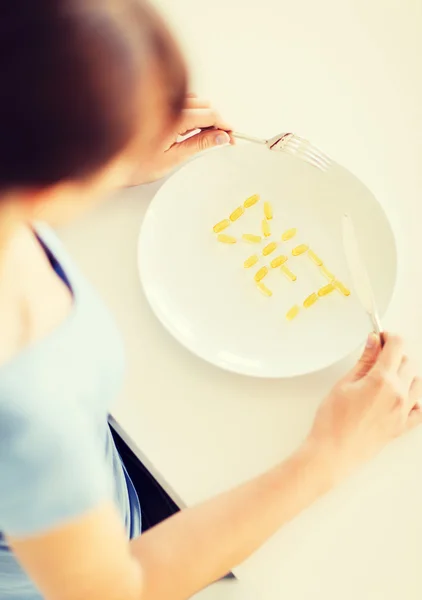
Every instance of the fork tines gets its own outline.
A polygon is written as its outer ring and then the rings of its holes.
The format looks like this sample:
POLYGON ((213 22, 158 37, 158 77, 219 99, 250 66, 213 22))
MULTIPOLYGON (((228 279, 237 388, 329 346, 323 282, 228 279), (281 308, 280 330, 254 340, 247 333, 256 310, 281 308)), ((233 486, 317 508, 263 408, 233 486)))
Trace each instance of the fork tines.
POLYGON ((304 160, 323 171, 328 170, 333 164, 332 160, 308 141, 294 134, 286 134, 280 138, 279 142, 273 145, 272 149, 276 149, 294 155, 304 160))

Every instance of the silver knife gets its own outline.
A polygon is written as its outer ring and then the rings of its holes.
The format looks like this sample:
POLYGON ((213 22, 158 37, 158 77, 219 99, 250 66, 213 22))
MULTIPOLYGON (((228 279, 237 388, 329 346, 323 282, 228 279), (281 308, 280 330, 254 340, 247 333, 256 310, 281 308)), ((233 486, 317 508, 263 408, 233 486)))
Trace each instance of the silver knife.
POLYGON ((343 243, 346 257, 350 273, 357 296, 361 304, 370 318, 374 332, 379 335, 382 343, 384 341, 382 328, 375 300, 371 283, 366 266, 363 260, 356 235, 354 225, 350 215, 344 213, 343 218, 343 243))

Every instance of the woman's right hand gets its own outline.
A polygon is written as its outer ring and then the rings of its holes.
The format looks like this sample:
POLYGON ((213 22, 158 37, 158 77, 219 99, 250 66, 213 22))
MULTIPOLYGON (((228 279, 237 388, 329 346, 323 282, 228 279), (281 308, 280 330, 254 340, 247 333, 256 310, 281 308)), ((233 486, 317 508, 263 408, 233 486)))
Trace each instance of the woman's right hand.
POLYGON ((371 334, 364 352, 357 366, 343 379, 336 385, 318 410, 314 424, 307 441, 315 451, 326 453, 333 468, 333 477, 342 478, 359 464, 373 457, 390 441, 422 423, 422 411, 418 403, 422 398, 422 379, 417 376, 416 367, 404 353, 403 341, 398 337, 386 334, 384 347, 381 348, 380 340, 375 334, 371 334))

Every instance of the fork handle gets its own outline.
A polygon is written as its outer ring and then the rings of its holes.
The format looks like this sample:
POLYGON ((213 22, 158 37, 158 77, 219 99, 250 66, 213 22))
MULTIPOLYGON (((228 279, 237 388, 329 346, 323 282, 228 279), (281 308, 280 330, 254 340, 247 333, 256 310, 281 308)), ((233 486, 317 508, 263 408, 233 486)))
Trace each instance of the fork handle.
POLYGON ((233 131, 229 133, 235 138, 240 139, 264 145, 266 145, 268 140, 262 138, 258 138, 250 135, 234 131, 233 131))

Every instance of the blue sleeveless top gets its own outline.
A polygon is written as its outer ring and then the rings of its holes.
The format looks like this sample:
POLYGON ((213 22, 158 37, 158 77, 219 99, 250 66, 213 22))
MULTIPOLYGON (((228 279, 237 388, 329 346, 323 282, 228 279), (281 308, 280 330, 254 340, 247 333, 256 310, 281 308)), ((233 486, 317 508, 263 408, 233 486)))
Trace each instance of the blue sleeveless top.
POLYGON ((45 226, 37 226, 37 234, 55 271, 69 287, 73 295, 73 308, 65 321, 46 337, 25 349, 13 359, 0 367, 0 600, 40 600, 41 596, 17 562, 3 536, 24 537, 44 532, 79 516, 109 499, 114 502, 126 527, 128 538, 136 537, 141 532, 141 514, 137 495, 116 450, 108 424, 108 413, 121 385, 124 363, 121 341, 110 315, 92 288, 79 272, 54 234, 45 226))

